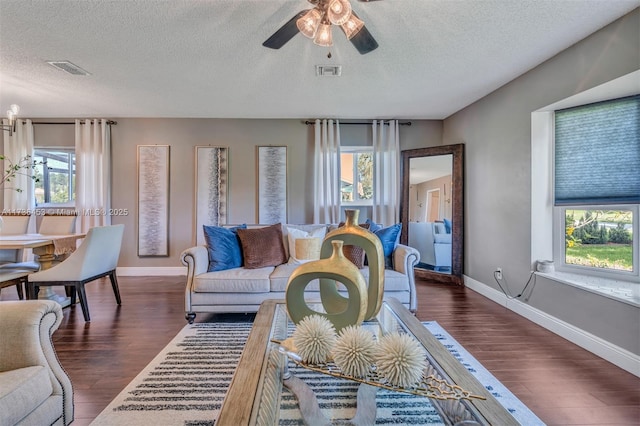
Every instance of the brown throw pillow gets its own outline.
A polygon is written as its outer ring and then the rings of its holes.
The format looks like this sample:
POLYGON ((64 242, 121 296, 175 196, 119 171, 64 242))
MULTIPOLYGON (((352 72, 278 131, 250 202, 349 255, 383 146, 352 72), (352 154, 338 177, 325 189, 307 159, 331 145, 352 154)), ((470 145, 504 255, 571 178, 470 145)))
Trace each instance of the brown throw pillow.
POLYGON ((358 269, 362 269, 364 266, 365 251, 361 247, 353 245, 343 245, 343 252, 344 256, 354 264, 358 269))
MULTIPOLYGON (((365 253, 364 249, 359 246, 351 245, 343 245, 343 252, 344 256, 354 264, 358 269, 362 269, 364 266, 365 253)), ((368 230, 369 226, 368 222, 363 224, 358 225, 368 230)), ((338 227, 344 226, 344 222, 341 222, 338 227)))
POLYGON ((238 236, 241 242, 243 257, 243 266, 248 269, 255 269, 270 266, 277 266, 286 262, 287 260, 284 248, 281 224, 279 223, 267 227, 252 229, 238 229, 238 236))

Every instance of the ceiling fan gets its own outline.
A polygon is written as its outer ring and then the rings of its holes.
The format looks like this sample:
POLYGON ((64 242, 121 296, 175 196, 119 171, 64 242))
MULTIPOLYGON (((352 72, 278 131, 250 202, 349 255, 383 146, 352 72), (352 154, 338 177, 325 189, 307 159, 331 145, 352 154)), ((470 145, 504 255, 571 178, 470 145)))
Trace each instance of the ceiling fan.
POLYGON ((274 49, 279 49, 299 32, 309 38, 313 39, 314 43, 321 46, 332 46, 332 26, 339 26, 360 54, 366 54, 376 49, 378 44, 363 23, 353 11, 349 0, 307 0, 315 7, 299 12, 281 27, 263 43, 263 46, 274 49))

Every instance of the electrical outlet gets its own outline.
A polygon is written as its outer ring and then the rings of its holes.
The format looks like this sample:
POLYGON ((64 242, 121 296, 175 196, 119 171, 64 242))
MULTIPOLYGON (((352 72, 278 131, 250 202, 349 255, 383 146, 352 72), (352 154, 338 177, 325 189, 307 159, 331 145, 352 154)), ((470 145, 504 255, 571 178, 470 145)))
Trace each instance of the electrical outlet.
POLYGON ((496 279, 501 280, 502 280, 503 276, 502 273, 502 269, 501 267, 497 267, 495 271, 495 275, 496 279))

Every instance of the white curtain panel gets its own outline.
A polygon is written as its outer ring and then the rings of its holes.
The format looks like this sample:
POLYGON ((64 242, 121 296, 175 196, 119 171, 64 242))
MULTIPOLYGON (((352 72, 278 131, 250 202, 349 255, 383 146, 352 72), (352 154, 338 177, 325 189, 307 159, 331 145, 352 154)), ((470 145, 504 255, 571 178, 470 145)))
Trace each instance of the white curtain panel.
MULTIPOLYGON (((21 168, 11 182, 5 182, 4 191, 4 209, 9 212, 26 211, 32 211, 35 207, 35 199, 34 195, 35 185, 31 176, 34 170, 21 168)), ((10 137, 7 131, 4 134, 4 156, 14 164, 17 164, 29 156, 28 163, 33 162, 34 139, 34 134, 33 125, 31 120, 22 120, 18 119, 16 123, 16 130, 10 137)), ((3 170, 7 170, 10 164, 6 159, 3 166, 3 170)), ((8 120, 3 119, 3 124, 8 126, 8 120)))
POLYGON ((315 224, 327 224, 338 223, 340 218, 340 159, 339 152, 340 143, 339 120, 319 120, 315 120, 315 143, 314 200, 314 215, 313 219, 315 224))
POLYGON ((400 177, 399 172, 400 151, 398 120, 389 120, 386 126, 384 121, 373 120, 372 128, 373 132, 374 167, 374 178, 373 211, 372 218, 374 222, 389 226, 399 222, 400 177))
POLYGON ((106 119, 96 120, 75 120, 76 185, 76 207, 78 214, 77 228, 79 232, 86 232, 90 227, 111 225, 110 206, 110 173, 111 165, 110 128, 106 119))

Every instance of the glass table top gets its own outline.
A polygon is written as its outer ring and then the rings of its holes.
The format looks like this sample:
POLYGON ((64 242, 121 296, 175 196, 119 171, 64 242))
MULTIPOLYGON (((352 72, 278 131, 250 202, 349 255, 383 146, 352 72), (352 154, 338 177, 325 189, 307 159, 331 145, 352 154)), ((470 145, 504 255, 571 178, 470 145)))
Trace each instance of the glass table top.
MULTIPOLYGON (((434 424, 457 425, 492 424, 517 424, 513 418, 413 315, 396 300, 384 302, 375 320, 367 321, 362 325, 378 336, 393 332, 408 333, 426 349, 428 367, 424 372, 449 385, 464 389, 475 397, 468 399, 438 399, 386 389, 375 389, 375 415, 378 421, 392 421, 397 424, 434 424)), ((261 364, 259 381, 254 398, 250 424, 303 424, 300 405, 297 398, 283 383, 283 375, 290 373, 305 384, 313 392, 303 398, 316 398, 322 415, 332 421, 326 424, 346 422, 357 414, 358 403, 364 406, 358 399, 359 382, 326 374, 301 367, 284 355, 280 346, 272 341, 282 341, 293 334, 295 326, 288 317, 285 303, 278 303, 274 306, 263 360, 253 360, 261 364)), ((313 306, 315 310, 320 311, 320 306, 313 306)))

